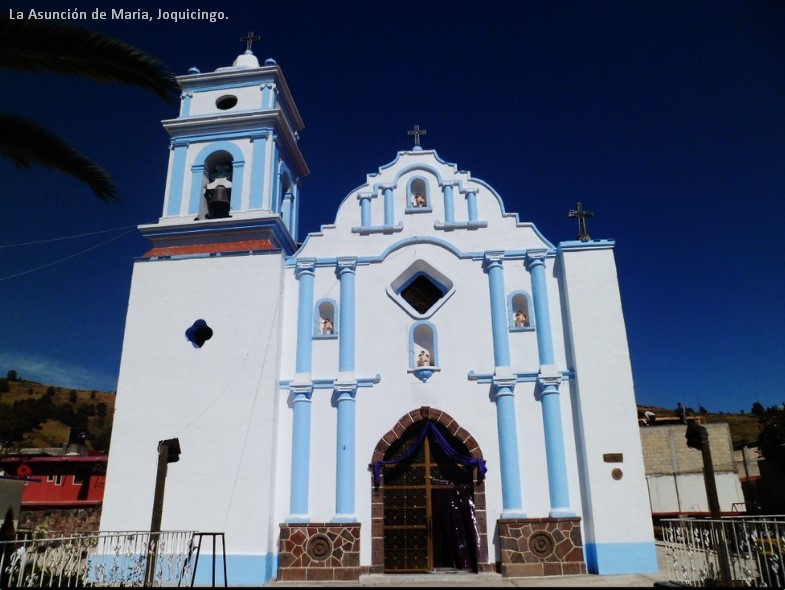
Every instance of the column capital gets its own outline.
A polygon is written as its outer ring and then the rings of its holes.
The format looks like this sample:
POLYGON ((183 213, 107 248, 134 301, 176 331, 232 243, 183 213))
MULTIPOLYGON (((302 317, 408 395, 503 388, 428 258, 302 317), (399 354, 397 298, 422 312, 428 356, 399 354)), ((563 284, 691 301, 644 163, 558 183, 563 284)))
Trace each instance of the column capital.
POLYGON ((339 276, 346 272, 354 273, 356 271, 357 259, 356 257, 339 257, 337 260, 336 267, 337 273, 339 276))
POLYGON ((527 270, 531 271, 531 269, 537 266, 544 266, 547 255, 547 250, 527 250, 525 256, 525 265, 527 270))
POLYGON ((376 198, 377 198, 378 195, 368 192, 364 192, 356 195, 357 200, 361 202, 364 200, 370 200, 376 198))
POLYGON ((316 260, 315 258, 303 258, 296 261, 295 273, 298 278, 303 274, 308 274, 313 275, 315 270, 316 260))
POLYGON ((504 251, 489 251, 484 253, 483 260, 484 267, 487 269, 496 266, 501 266, 504 258, 504 251))

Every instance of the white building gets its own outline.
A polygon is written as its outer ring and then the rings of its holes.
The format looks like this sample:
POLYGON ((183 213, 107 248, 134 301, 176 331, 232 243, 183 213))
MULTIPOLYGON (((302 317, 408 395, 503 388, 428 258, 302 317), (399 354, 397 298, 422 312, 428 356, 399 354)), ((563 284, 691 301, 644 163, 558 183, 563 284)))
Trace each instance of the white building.
POLYGON ((431 572, 445 570, 500 571, 504 576, 657 572, 656 558, 627 341, 611 240, 550 242, 532 225, 507 212, 494 188, 419 145, 398 153, 345 197, 332 224, 298 242, 299 179, 309 173, 297 143, 302 122, 279 65, 270 59, 262 66, 249 50, 230 67, 179 77, 184 92, 179 117, 162 122, 172 141, 161 219, 140 229, 153 248, 135 263, 126 326, 101 527, 102 531, 150 529, 158 441, 178 437, 183 455, 168 471, 162 529, 225 532, 230 585, 263 584, 272 579, 353 579, 364 573, 431 572))

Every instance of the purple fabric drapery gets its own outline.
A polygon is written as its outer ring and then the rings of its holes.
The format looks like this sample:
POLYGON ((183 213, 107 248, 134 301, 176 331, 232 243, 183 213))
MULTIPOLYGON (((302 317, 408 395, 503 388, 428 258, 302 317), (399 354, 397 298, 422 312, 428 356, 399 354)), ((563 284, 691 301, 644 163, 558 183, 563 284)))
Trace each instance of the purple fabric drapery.
POLYGON ((423 443, 426 437, 429 432, 433 434, 438 444, 449 457, 456 462, 465 465, 470 465, 477 468, 478 477, 478 481, 483 480, 487 469, 485 459, 479 459, 468 456, 459 455, 450 445, 433 422, 429 420, 419 435, 417 440, 410 450, 400 457, 387 460, 380 460, 373 463, 374 482, 376 486, 380 485, 381 477, 381 466, 395 464, 406 460, 415 454, 423 443))

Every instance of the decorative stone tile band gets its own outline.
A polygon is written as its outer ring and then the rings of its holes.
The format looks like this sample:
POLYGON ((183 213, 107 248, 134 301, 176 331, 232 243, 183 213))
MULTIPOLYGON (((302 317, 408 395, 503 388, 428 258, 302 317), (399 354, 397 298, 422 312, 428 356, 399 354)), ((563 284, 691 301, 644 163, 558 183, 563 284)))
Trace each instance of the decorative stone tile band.
POLYGON ((280 524, 279 559, 277 577, 277 581, 306 581, 329 580, 341 581, 358 580, 362 573, 368 573, 360 567, 360 523, 294 523, 292 524, 280 524))
POLYGON ((501 573, 503 577, 519 577, 561 575, 574 575, 586 573, 580 529, 580 517, 558 518, 498 519, 498 525, 501 554, 501 573))

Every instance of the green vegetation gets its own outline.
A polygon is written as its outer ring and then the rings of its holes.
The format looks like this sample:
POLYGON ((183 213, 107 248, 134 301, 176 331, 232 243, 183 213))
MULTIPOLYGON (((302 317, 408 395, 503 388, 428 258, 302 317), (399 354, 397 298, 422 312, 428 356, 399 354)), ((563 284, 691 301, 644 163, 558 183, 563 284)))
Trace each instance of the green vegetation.
POLYGON ((19 379, 14 371, 9 371, 9 378, 0 380, 6 383, 7 389, 0 387, 0 441, 5 446, 20 448, 55 447, 67 443, 71 428, 86 431, 86 445, 88 449, 107 451, 109 446, 115 399, 114 393, 69 389, 19 379))

